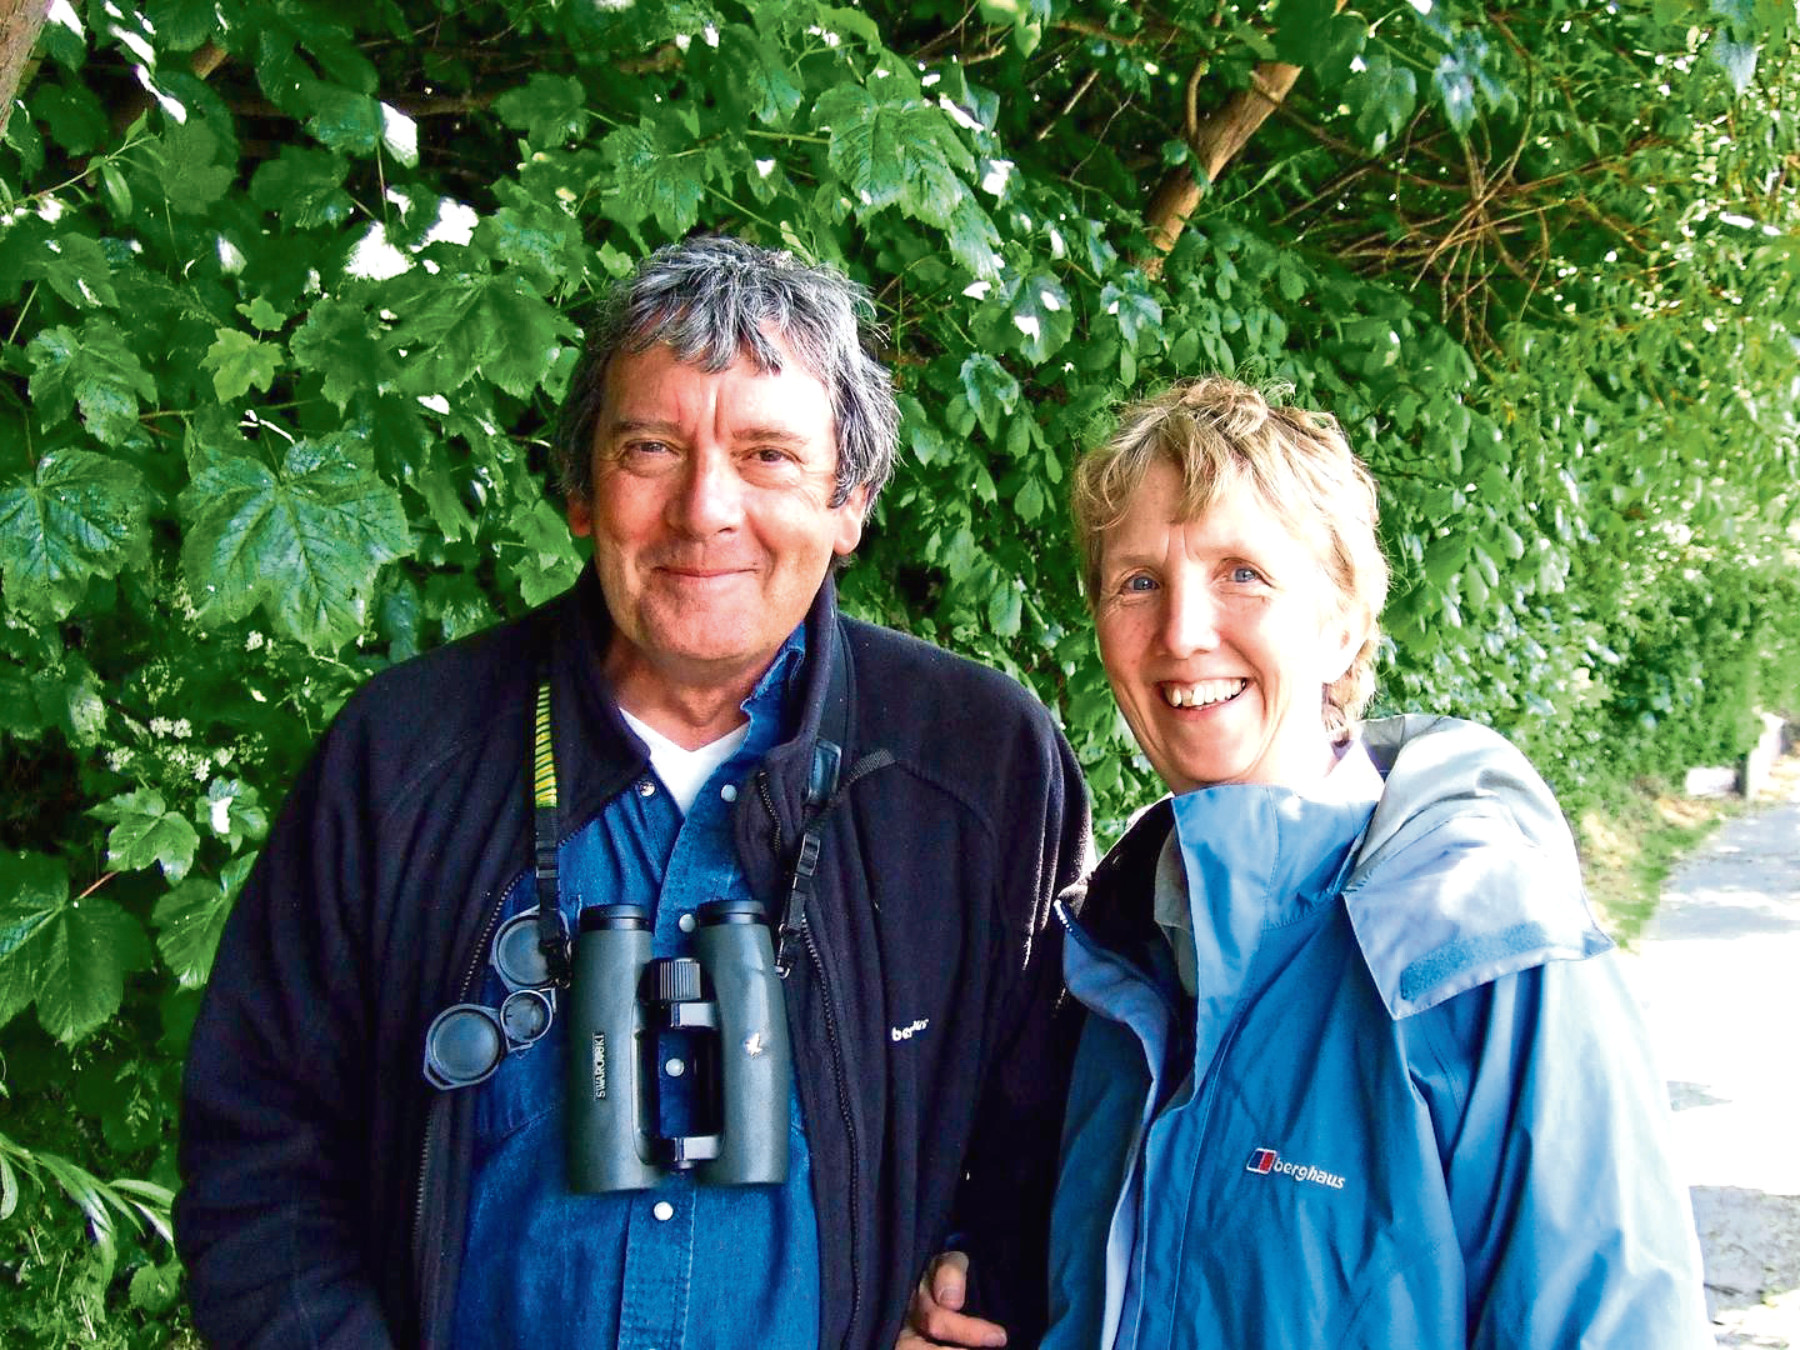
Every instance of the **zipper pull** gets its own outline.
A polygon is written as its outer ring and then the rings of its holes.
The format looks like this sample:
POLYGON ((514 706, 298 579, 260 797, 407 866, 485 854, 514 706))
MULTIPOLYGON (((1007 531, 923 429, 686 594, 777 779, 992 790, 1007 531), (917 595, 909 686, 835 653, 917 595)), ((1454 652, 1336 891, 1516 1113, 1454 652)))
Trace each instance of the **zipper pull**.
POLYGON ((778 975, 785 980, 796 957, 796 947, 806 924, 806 909, 811 893, 822 848, 817 826, 807 830, 803 836, 794 867, 792 880, 781 918, 777 943, 776 968, 778 975))

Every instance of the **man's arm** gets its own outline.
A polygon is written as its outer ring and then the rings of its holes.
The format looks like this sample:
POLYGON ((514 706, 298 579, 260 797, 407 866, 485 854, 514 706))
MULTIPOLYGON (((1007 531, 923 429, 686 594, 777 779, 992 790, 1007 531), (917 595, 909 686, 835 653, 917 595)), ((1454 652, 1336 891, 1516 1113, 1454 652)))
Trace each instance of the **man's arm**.
POLYGON ((1033 1345, 1044 1330, 1048 1295, 1047 1254, 1051 1202, 1057 1178, 1063 1108, 1080 1025, 1079 1008, 1063 996, 1062 931, 1051 912, 1055 898, 1092 864, 1088 802, 1077 763, 1061 734, 1046 727, 1036 765, 1015 767, 1022 787, 1016 837, 1001 842, 1007 861, 1002 904, 1009 924, 1007 958, 1014 966, 997 1005, 989 1014, 987 1076, 956 1203, 955 1230, 968 1256, 966 1310, 1005 1327, 1014 1345, 1033 1345))
POLYGON ((382 1347, 392 1343, 369 1264, 367 1225, 357 1219, 357 1198, 372 1181, 360 1169, 367 1147, 368 950, 351 916, 358 890, 372 879, 373 863, 361 844, 362 822, 353 806, 325 789, 334 752, 330 737, 292 792, 222 935, 209 986, 194 1028, 184 1081, 176 1233, 197 1326, 209 1344, 224 1346, 382 1347))

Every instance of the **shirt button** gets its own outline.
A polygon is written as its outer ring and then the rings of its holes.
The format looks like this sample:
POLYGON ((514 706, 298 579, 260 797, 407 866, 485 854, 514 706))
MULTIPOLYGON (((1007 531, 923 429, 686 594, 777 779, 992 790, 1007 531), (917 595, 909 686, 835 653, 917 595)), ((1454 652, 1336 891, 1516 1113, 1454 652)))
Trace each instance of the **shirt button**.
POLYGON ((668 1201, 659 1201, 653 1207, 652 1212, 655 1219, 660 1222, 666 1221, 672 1218, 674 1211, 673 1207, 668 1201))
POLYGON ((721 796, 724 801, 729 802, 735 802, 738 795, 738 790, 735 785, 727 784, 721 790, 721 796))
POLYGON ((678 917, 677 924, 679 929, 684 933, 692 933, 697 928, 697 918, 692 912, 684 912, 678 917))
POLYGON ((672 1057, 665 1062, 664 1069, 668 1076, 677 1078, 683 1076, 686 1067, 684 1061, 679 1058, 672 1057))
POLYGON ((638 782, 636 790, 641 797, 648 798, 654 795, 656 788, 654 781, 647 777, 638 782))

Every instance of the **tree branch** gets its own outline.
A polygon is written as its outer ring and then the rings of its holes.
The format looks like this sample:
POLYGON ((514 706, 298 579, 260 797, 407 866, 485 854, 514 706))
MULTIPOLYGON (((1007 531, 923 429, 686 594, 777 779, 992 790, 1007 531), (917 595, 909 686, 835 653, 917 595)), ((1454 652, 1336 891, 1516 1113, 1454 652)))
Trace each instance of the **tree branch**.
POLYGON ((50 8, 50 0, 0 0, 0 136, 4 135, 25 71, 50 8))
MULTIPOLYGON (((1279 107, 1301 74, 1301 67, 1281 62, 1263 62, 1254 69, 1248 89, 1237 91, 1220 107, 1202 119, 1197 114, 1198 85, 1207 67, 1203 61, 1192 71, 1184 91, 1184 136, 1194 161, 1167 174, 1154 193, 1145 216, 1152 252, 1138 262, 1151 277, 1160 275, 1164 259, 1173 248, 1205 191, 1205 184, 1211 184, 1238 155, 1267 118, 1279 107)), ((1348 0, 1336 0, 1334 12, 1341 12, 1348 0)))

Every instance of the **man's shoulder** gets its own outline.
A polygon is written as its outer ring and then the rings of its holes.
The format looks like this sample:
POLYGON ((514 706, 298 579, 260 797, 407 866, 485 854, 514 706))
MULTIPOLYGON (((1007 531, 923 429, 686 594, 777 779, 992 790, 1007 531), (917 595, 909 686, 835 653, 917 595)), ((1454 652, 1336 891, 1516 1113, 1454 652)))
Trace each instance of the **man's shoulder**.
POLYGON ((1019 725, 1053 726, 1049 711, 1032 692, 1010 675, 906 633, 858 620, 844 619, 860 692, 873 692, 881 699, 884 711, 912 713, 928 712, 976 721, 1000 720, 996 729, 1015 730, 1019 725))
POLYGON ((524 735, 521 710, 535 680, 538 611, 460 639, 387 668, 371 678, 346 703, 334 722, 329 739, 368 763, 371 772, 389 780, 408 777, 428 765, 453 757, 492 736, 502 722, 510 736, 522 742, 524 735))

